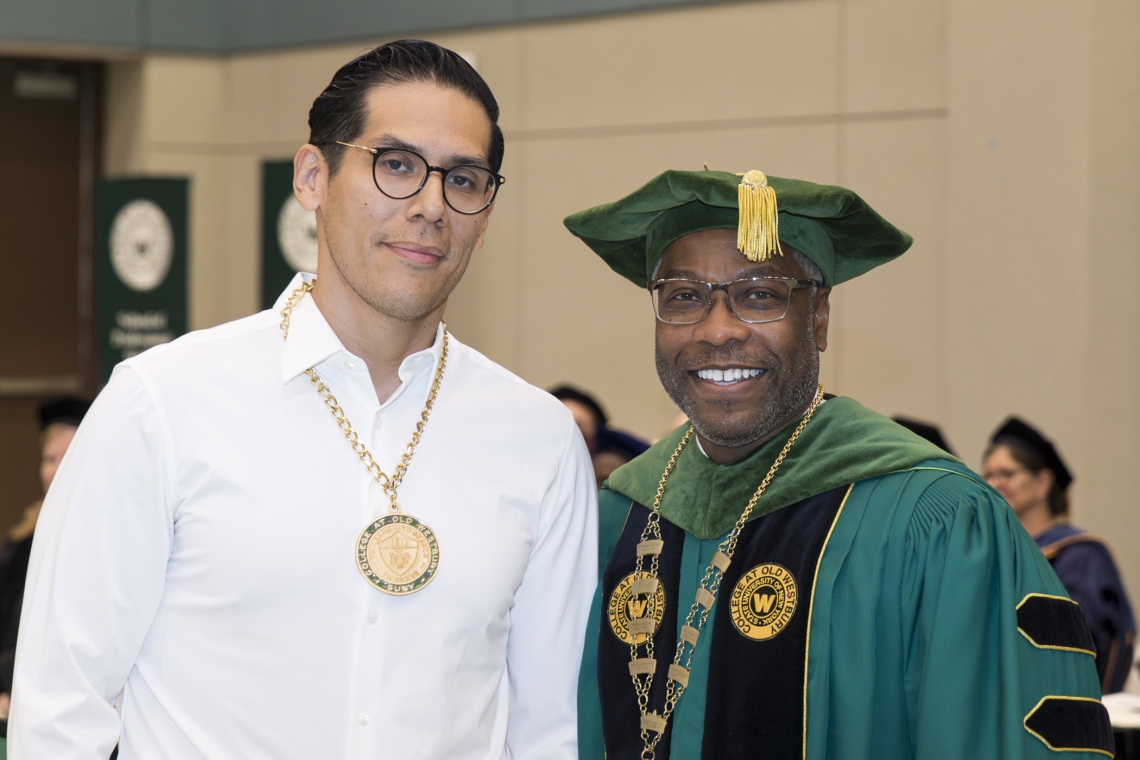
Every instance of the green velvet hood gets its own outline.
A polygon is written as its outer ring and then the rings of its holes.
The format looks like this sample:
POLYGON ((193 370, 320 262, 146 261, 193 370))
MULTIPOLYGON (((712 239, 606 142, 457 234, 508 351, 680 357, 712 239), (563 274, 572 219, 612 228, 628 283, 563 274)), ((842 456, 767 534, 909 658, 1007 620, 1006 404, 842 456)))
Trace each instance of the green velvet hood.
MULTIPOLYGON (((848 398, 835 396, 820 405, 751 514, 750 520, 831 489, 911 467, 924 460, 941 459, 961 463, 956 458, 887 418, 848 398)), ((797 425, 799 417, 745 459, 724 466, 714 463, 699 450, 694 437, 683 451, 669 479, 661 507, 662 516, 702 540, 716 538, 731 529, 797 425)), ((688 424, 681 426, 637 458, 614 471, 604 487, 651 508, 664 467, 687 430, 688 424)))
MULTIPOLYGON (((666 248, 675 240, 692 233, 715 228, 738 228, 738 195, 741 176, 726 172, 669 170, 622 199, 573 214, 564 220, 566 227, 599 255, 614 271, 644 288, 666 248)), ((828 287, 858 276, 903 254, 914 241, 909 235, 890 224, 855 193, 844 188, 770 176, 767 182, 776 193, 780 241, 802 252, 818 265, 828 287)))

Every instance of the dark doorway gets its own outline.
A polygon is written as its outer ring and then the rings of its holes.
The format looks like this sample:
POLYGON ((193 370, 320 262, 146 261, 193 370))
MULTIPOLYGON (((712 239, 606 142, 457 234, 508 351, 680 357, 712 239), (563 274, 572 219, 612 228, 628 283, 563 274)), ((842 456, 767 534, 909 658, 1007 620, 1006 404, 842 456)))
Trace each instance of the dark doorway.
POLYGON ((6 275, 0 313, 0 542, 30 502, 40 499, 37 406, 46 399, 73 392, 90 397, 94 391, 94 369, 92 225, 94 181, 99 169, 102 67, 97 63, 0 58, 0 143, 9 148, 0 167, 0 262, 6 275))

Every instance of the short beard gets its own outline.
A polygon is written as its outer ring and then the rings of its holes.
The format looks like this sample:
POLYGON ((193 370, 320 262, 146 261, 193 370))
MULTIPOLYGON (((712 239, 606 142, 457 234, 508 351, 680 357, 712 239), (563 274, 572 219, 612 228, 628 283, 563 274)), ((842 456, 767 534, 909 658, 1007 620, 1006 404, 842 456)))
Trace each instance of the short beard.
MULTIPOLYGON (((728 448, 745 446, 776 432, 790 420, 806 410, 817 392, 820 360, 814 333, 814 319, 809 318, 800 342, 778 368, 783 379, 774 386, 772 396, 740 422, 724 423, 703 418, 698 406, 689 394, 689 369, 676 361, 671 365, 658 348, 655 359, 659 378, 669 396, 687 416, 701 438, 715 445, 728 448)), ((737 346, 727 346, 698 356, 699 364, 712 362, 752 364, 756 358, 737 346)), ((809 300, 809 315, 814 313, 814 288, 809 300)))
POLYGON ((400 322, 413 323, 420 321, 438 307, 450 294, 450 289, 446 289, 433 300, 426 303, 419 302, 398 289, 374 290, 366 287, 368 283, 367 273, 359 272, 349 266, 342 265, 342 260, 337 246, 329 235, 327 242, 330 256, 342 279, 357 296, 377 312, 389 318, 400 322))

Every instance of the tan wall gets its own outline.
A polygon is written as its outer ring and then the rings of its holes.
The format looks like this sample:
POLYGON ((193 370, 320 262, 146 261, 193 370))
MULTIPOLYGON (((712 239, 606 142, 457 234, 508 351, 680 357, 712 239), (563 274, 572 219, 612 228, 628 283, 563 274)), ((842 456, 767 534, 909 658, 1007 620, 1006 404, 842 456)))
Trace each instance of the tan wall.
MULTIPOLYGON (((1010 412, 1026 416, 1055 438, 1077 474, 1075 519, 1115 538, 1131 588, 1140 594, 1140 558, 1129 541, 1140 526, 1127 473, 1140 456, 1140 406, 1131 381, 1140 369, 1140 307, 1130 291, 1137 280, 1140 185, 1140 9, 1127 0, 771 0, 436 36, 439 43, 472 54, 501 102, 508 146, 503 172, 509 179, 493 217, 489 239, 450 304, 448 320, 458 336, 537 385, 569 381, 598 393, 618 424, 650 437, 660 435, 675 411, 656 381, 652 358, 652 318, 645 295, 612 274, 561 227, 565 214, 621 196, 664 168, 751 170, 851 186, 917 240, 906 257, 837 290, 823 377, 829 388, 888 414, 902 413, 939 422, 967 463, 976 468, 988 433, 1010 412)), ((191 323, 200 328, 252 312, 258 301, 259 161, 289 157, 305 139, 307 107, 337 67, 370 43, 213 59, 157 56, 111 66, 107 165, 113 173, 170 173, 191 175, 191 323)))

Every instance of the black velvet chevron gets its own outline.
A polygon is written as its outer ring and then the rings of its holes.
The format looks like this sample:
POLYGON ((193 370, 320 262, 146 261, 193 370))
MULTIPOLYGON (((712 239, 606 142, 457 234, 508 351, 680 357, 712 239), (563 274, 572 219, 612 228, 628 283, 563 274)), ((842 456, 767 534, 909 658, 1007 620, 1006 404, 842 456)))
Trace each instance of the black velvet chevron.
POLYGON ((1095 656, 1096 648, 1083 613, 1077 604, 1068 600, 1044 596, 1029 596, 1020 605, 1017 610, 1018 627, 1036 646, 1083 650, 1095 656))
POLYGON ((1106 708, 1098 701, 1065 697, 1048 697, 1025 718, 1025 728, 1043 740, 1050 749, 1057 750, 1102 752, 1112 756, 1115 752, 1113 733, 1106 708))

